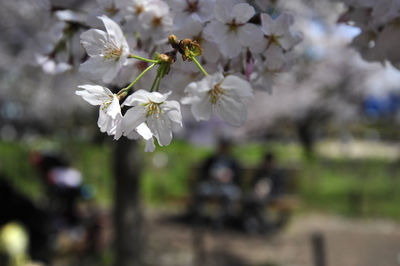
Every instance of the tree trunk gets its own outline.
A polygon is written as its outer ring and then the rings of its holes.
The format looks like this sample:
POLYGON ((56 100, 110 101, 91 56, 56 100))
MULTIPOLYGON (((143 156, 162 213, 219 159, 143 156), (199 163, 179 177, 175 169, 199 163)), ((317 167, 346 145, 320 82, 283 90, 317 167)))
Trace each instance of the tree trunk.
POLYGON ((303 150, 305 157, 307 160, 311 160, 314 156, 314 134, 313 130, 314 125, 312 120, 307 118, 303 119, 297 123, 297 131, 300 142, 302 144, 303 150))
POLYGON ((115 242, 115 266, 139 266, 143 265, 143 219, 140 201, 140 177, 142 162, 138 146, 136 141, 129 140, 125 138, 121 138, 117 143, 114 155, 115 191, 114 216, 115 242))

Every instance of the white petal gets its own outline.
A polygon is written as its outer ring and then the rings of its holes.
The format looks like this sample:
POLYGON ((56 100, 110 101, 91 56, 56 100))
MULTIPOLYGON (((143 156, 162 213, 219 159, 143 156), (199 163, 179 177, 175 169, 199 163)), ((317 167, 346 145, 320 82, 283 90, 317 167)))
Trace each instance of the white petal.
POLYGON ((115 22, 106 16, 105 15, 97 17, 102 20, 105 26, 107 32, 111 41, 118 45, 122 45, 123 41, 124 43, 125 38, 119 25, 115 22))
POLYGON ((117 127, 118 127, 122 120, 122 115, 120 114, 118 115, 114 118, 111 117, 102 110, 102 108, 99 108, 99 114, 98 125, 100 129, 101 132, 107 132, 108 135, 112 135, 116 134, 117 127))
POLYGON ((240 53, 242 49, 240 42, 238 42, 236 34, 231 32, 227 34, 225 39, 221 42, 220 41, 219 46, 221 51, 226 57, 231 58, 237 57, 240 53))
POLYGON ((147 121, 149 127, 153 133, 156 137, 160 146, 164 146, 169 145, 172 139, 172 132, 171 125, 169 119, 164 115, 160 114, 157 116, 153 115, 148 118, 147 121))
POLYGON ((224 80, 224 74, 223 76, 222 72, 216 72, 216 73, 212 75, 205 78, 205 80, 208 80, 208 85, 207 83, 208 90, 212 89, 214 86, 224 80))
POLYGON ((232 14, 233 4, 232 0, 219 0, 215 2, 214 10, 215 18, 220 21, 224 23, 227 23, 231 21, 232 19, 232 14))
POLYGON ((208 39, 215 41, 213 42, 219 43, 225 39, 227 34, 228 34, 229 28, 227 25, 219 21, 211 21, 211 22, 207 24, 203 32, 204 36, 208 39))
POLYGON ((120 106, 119 101, 115 94, 113 94, 113 99, 110 105, 107 107, 106 112, 106 113, 114 119, 115 119, 118 114, 121 114, 121 110, 120 106))
POLYGON ((218 47, 215 43, 206 41, 203 41, 202 45, 203 49, 203 54, 202 54, 207 62, 214 63, 218 61, 220 57, 220 53, 218 47))
POLYGON ((146 121, 146 113, 147 115, 146 109, 142 106, 137 106, 129 109, 125 114, 122 121, 122 130, 125 136, 126 135, 127 135, 134 130, 141 124, 146 121))
POLYGON ((266 41, 265 41, 263 33, 259 27, 253 24, 247 23, 239 28, 238 30, 238 34, 239 40, 242 45, 246 47, 249 47, 252 52, 257 53, 261 53, 266 47, 266 41))
POLYGON ((107 38, 107 34, 103 31, 96 29, 90 29, 90 30, 83 32, 80 37, 81 39, 81 43, 86 50, 86 51, 89 56, 94 56, 102 54, 103 51, 105 47, 105 45, 108 41, 107 38))
POLYGON ((262 13, 261 15, 262 29, 264 33, 265 34, 269 36, 274 34, 274 24, 275 24, 273 20, 268 14, 262 13))
POLYGON ((107 88, 97 85, 92 85, 86 84, 88 85, 81 85, 77 87, 83 90, 79 91, 76 91, 75 94, 80 96, 86 101, 92 105, 100 105, 104 103, 106 101, 110 100, 110 95, 113 95, 112 94, 107 88))
POLYGON ((136 140, 140 139, 141 136, 137 133, 139 132, 133 131, 130 132, 130 133, 126 135, 127 138, 131 140, 136 140))
POLYGON ((278 46, 274 44, 273 44, 266 50, 265 54, 266 58, 265 62, 268 69, 274 71, 278 71, 284 66, 285 62, 285 56, 282 49, 278 46))
POLYGON ((294 20, 293 16, 291 14, 287 13, 284 12, 277 17, 275 21, 275 34, 278 35, 282 35, 286 34, 289 30, 289 27, 293 24, 294 20))
POLYGON ((140 89, 127 97, 121 106, 134 106, 143 103, 147 103, 149 102, 149 98, 151 94, 150 92, 140 89))
POLYGON ((233 94, 229 95, 225 94, 221 96, 216 105, 214 105, 216 113, 225 121, 230 124, 234 126, 241 126, 246 119, 247 115, 247 110, 245 105, 241 101, 238 97, 233 94))
POLYGON ((171 93, 172 92, 165 93, 167 94, 162 94, 158 92, 153 92, 151 93, 150 94, 149 98, 152 102, 157 103, 161 103, 165 101, 171 93))
POLYGON ((209 120, 211 116, 212 110, 212 105, 208 97, 205 95, 203 99, 200 101, 192 104, 191 109, 192 113, 194 117, 197 121, 204 120, 209 120))
POLYGON ((253 96, 253 91, 249 82, 234 75, 230 75, 226 77, 221 85, 221 88, 235 91, 235 92, 239 97, 252 98, 253 96))
POLYGON ((144 151, 147 152, 154 152, 154 151, 156 147, 154 143, 154 141, 152 137, 151 139, 147 140, 146 143, 144 151))
POLYGON ((146 140, 152 139, 153 135, 151 131, 148 126, 144 123, 140 124, 136 129, 137 133, 141 136, 146 140))
POLYGON ((302 38, 303 38, 301 34, 289 32, 281 38, 279 38, 279 42, 283 49, 288 50, 300 42, 301 42, 302 38))
POLYGON ((238 4, 233 7, 232 14, 235 19, 235 22, 239 24, 241 24, 245 23, 253 17, 255 13, 255 11, 253 7, 246 3, 242 3, 238 4))
POLYGON ((101 57, 90 57, 87 61, 80 65, 80 67, 79 71, 87 75, 92 78, 97 80, 101 80, 105 83, 110 83, 117 75, 119 71, 121 66, 119 62, 109 61, 110 60, 105 60, 101 57))
POLYGON ((182 117, 180 108, 180 104, 176 101, 166 101, 164 105, 162 106, 163 110, 170 120, 180 126, 182 126, 182 117))
POLYGON ((110 117, 100 108, 99 107, 99 112, 98 123, 97 121, 98 127, 99 127, 101 132, 107 132, 107 131, 111 124, 111 117, 110 117))
POLYGON ((192 94, 196 94, 196 91, 198 87, 198 82, 192 82, 190 83, 185 87, 184 92, 187 93, 192 94))

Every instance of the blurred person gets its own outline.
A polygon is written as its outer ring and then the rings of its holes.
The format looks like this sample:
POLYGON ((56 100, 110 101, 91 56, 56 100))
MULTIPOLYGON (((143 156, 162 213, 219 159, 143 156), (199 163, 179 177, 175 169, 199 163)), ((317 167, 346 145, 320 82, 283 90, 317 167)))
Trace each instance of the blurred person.
POLYGON ((71 167, 68 161, 60 155, 48 153, 42 153, 35 151, 31 153, 30 158, 31 162, 38 171, 43 182, 44 182, 49 200, 49 207, 59 218, 59 226, 72 226, 77 225, 79 221, 78 206, 77 207, 78 201, 82 196, 82 174, 77 170, 71 167))
POLYGON ((274 202, 276 200, 285 194, 285 177, 282 169, 278 168, 274 154, 270 152, 267 152, 251 180, 250 185, 251 189, 244 202, 244 214, 243 214, 245 221, 245 229, 250 232, 259 231, 270 231, 274 225, 269 218, 269 208, 274 202))
POLYGON ((79 201, 93 199, 95 193, 95 189, 92 185, 88 184, 83 185, 83 178, 81 172, 71 167, 69 162, 62 156, 52 153, 47 153, 34 151, 30 155, 31 162, 37 170, 46 188, 49 203, 48 205, 51 217, 51 228, 55 233, 52 240, 58 251, 65 252, 84 252, 86 257, 91 257, 95 258, 106 246, 103 239, 105 227, 104 216, 96 206, 92 205, 87 201, 84 203, 79 201))
POLYGON ((241 197, 240 180, 240 166, 238 162, 232 154, 232 142, 227 139, 219 139, 218 146, 216 152, 204 161, 200 170, 200 181, 195 190, 195 197, 193 209, 195 216, 199 218, 204 216, 204 205, 209 200, 216 200, 218 205, 218 212, 215 223, 218 227, 222 227, 229 217, 233 215, 233 211, 234 203, 238 201, 241 197))
POLYGON ((2 259, 7 259, 8 256, 21 257, 27 251, 32 259, 45 262, 49 257, 50 250, 51 226, 50 217, 47 211, 34 204, 30 199, 16 191, 16 189, 7 181, 5 177, 0 174, 0 211, 0 221, 1 233, 0 253, 7 256, 2 259), (29 239, 29 244, 27 250, 22 247, 26 246, 27 238, 29 239), (18 222, 17 226, 14 226, 16 220, 18 222), (24 236, 25 229, 28 236, 24 236))

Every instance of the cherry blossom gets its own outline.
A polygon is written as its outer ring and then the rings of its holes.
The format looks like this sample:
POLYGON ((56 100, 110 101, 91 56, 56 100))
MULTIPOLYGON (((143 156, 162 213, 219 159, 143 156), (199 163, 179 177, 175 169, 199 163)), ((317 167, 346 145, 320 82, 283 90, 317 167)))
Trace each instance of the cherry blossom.
MULTIPOLYGON (((253 96, 253 88, 271 91, 274 78, 287 70, 294 62, 294 47, 303 39, 300 34, 292 30, 295 18, 287 12, 281 13, 280 7, 275 0, 262 1, 217 0, 97 0, 98 7, 85 12, 66 10, 56 11, 55 18, 62 21, 54 36, 53 47, 37 59, 45 71, 57 73, 73 67, 77 60, 88 58, 79 68, 82 76, 97 84, 106 83, 108 87, 118 88, 118 92, 112 93, 108 88, 98 85, 81 85, 76 93, 92 105, 100 105, 98 123, 100 131, 114 136, 115 141, 123 136, 132 139, 145 140, 145 151, 154 151, 156 147, 155 138, 160 146, 169 145, 172 140, 173 128, 182 127, 182 116, 179 102, 190 105, 195 120, 209 120, 213 112, 230 125, 239 126, 245 122, 247 115, 247 104, 253 96), (68 65, 64 64, 65 60, 58 60, 59 52, 56 48, 61 41, 67 48, 68 65), (81 32, 80 42, 89 57, 86 57, 70 45, 81 32), (96 29, 100 21, 104 24, 105 30, 96 29), (72 29, 67 36, 66 29, 72 29)), ((374 38, 378 47, 384 47, 374 38)), ((381 9, 386 10, 388 5, 381 9)))
POLYGON ((172 139, 172 129, 174 125, 182 127, 182 117, 179 103, 176 101, 166 101, 170 93, 163 94, 156 92, 150 92, 143 90, 138 90, 128 97, 123 104, 125 106, 134 106, 125 113, 121 126, 122 128, 122 133, 125 137, 128 135, 141 124, 145 122, 158 142, 160 146, 164 146, 169 145, 172 139))
POLYGON ((220 58, 220 53, 216 43, 213 42, 206 39, 203 32, 204 28, 203 24, 199 21, 192 18, 188 18, 184 26, 183 26, 177 31, 176 35, 181 38, 190 38, 198 42, 202 46, 203 50, 202 56, 207 62, 216 63, 220 58))
POLYGON ((242 101, 254 97, 250 83, 236 76, 232 75, 225 77, 220 73, 215 74, 204 78, 198 82, 193 82, 188 85, 185 90, 188 95, 186 98, 183 98, 182 103, 187 104, 191 104, 191 110, 193 115, 197 121, 204 120, 209 120, 212 112, 214 112, 225 121, 234 126, 240 126, 245 120, 247 116, 247 109, 245 103, 242 101))
POLYGON ((142 38, 150 38, 155 41, 158 42, 164 38, 166 38, 166 34, 172 29, 173 25, 173 19, 168 5, 166 2, 159 0, 153 0, 147 4, 146 11, 139 14, 138 19, 141 26, 139 30, 142 38))
POLYGON ((252 51, 257 53, 262 51, 264 49, 262 32, 256 24, 246 23, 254 16, 255 12, 253 7, 246 3, 241 3, 234 5, 231 0, 221 0, 216 2, 214 9, 215 19, 208 24, 207 25, 204 30, 205 36, 217 43, 223 55, 229 58, 233 58, 238 56, 242 50, 242 49, 247 47, 252 51))
POLYGON ((37 64, 41 66, 44 72, 48 74, 59 74, 72 69, 71 65, 64 62, 57 62, 53 59, 48 56, 40 55, 42 54, 36 54, 35 56, 35 60, 37 64))
POLYGON ((210 20, 213 16, 213 9, 215 2, 214 0, 172 0, 168 2, 174 14, 174 22, 175 28, 179 28, 185 24, 188 19, 193 19, 202 23, 210 20))
POLYGON ((102 132, 106 132, 110 135, 115 135, 117 127, 122 120, 121 109, 117 95, 113 94, 108 88, 97 85, 91 85, 90 84, 77 86, 80 90, 76 91, 76 95, 80 96, 91 105, 100 105, 99 114, 98 125, 101 131, 102 132))
POLYGON ((269 15, 262 13, 261 16, 262 25, 262 29, 267 38, 267 49, 265 53, 267 65, 267 68, 275 71, 281 69, 284 65, 286 61, 285 53, 291 49, 301 41, 302 37, 297 33, 292 31, 290 28, 294 21, 294 17, 287 13, 283 13, 279 15, 276 19, 272 19, 269 15))
POLYGON ((95 79, 100 79, 105 83, 110 83, 116 76, 121 68, 127 61, 127 57, 129 53, 129 47, 120 27, 112 20, 105 16, 98 17, 103 21, 107 32, 96 29, 91 29, 81 34, 81 43, 86 50, 90 58, 80 66, 80 71, 95 79))
POLYGON ((338 2, 342 2, 349 6, 347 11, 346 11, 339 17, 338 22, 345 23, 356 26, 361 30, 360 34, 353 39, 352 46, 357 49, 365 60, 370 61, 376 61, 383 62, 388 61, 400 69, 400 54, 397 48, 395 47, 399 36, 398 31, 398 20, 400 16, 400 2, 397 0, 380 0, 382 1, 367 0, 363 1, 359 0, 335 0, 338 2))

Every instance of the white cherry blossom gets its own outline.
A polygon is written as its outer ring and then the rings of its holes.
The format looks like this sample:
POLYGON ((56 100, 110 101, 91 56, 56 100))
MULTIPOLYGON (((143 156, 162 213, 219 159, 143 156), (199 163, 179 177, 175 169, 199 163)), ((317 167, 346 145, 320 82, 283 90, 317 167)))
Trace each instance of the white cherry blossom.
POLYGON ((214 0, 170 0, 169 3, 173 13, 174 13, 174 22, 175 28, 180 28, 186 23, 188 19, 193 19, 202 23, 210 20, 213 16, 213 10, 215 2, 214 0))
POLYGON ((245 120, 247 116, 247 109, 244 100, 254 97, 251 86, 249 82, 234 75, 229 75, 225 78, 221 73, 217 72, 215 75, 208 76, 197 82, 193 82, 188 85, 185 90, 188 95, 186 98, 183 98, 182 103, 187 104, 191 104, 191 110, 193 115, 197 121, 210 119, 212 112, 215 112, 221 119, 234 126, 240 126, 245 120))
POLYGON ((150 92, 143 90, 138 90, 131 95, 124 101, 123 105, 132 106, 125 114, 121 125, 122 135, 127 136, 141 124, 145 122, 157 140, 160 146, 164 146, 169 145, 172 139, 172 129, 174 125, 182 127, 182 117, 179 103, 176 101, 166 101, 170 93, 163 94, 156 92, 150 92))
POLYGON ((63 62, 57 62, 53 59, 48 56, 43 55, 39 54, 35 54, 35 63, 36 63, 41 66, 43 71, 48 74, 53 74, 51 75, 63 73, 72 69, 72 67, 70 64, 63 62))
POLYGON ((231 0, 218 0, 215 5, 214 9, 215 19, 208 24, 204 30, 205 36, 217 43, 223 55, 229 58, 237 57, 244 48, 248 47, 253 52, 258 53, 262 51, 265 47, 263 40, 263 35, 259 27, 254 24, 246 23, 254 16, 255 12, 253 7, 246 3, 241 3, 234 5, 231 0))
POLYGON ((302 40, 301 35, 291 30, 290 27, 294 21, 294 17, 287 13, 281 13, 276 19, 272 19, 268 14, 261 14, 262 29, 267 38, 267 48, 265 52, 265 66, 269 70, 274 72, 279 71, 284 67, 288 60, 287 56, 287 52, 289 51, 302 40))
POLYGON ((170 14, 170 9, 167 3, 163 1, 159 0, 153 0, 147 4, 146 11, 141 13, 138 17, 138 21, 142 27, 139 29, 141 37, 145 39, 149 38, 156 42, 158 42, 163 39, 167 37, 167 33, 169 33, 173 26, 173 20, 171 12, 170 14))
POLYGON ((106 132, 110 135, 114 135, 118 126, 122 119, 121 108, 119 102, 118 97, 114 94, 107 88, 102 86, 96 85, 91 85, 90 84, 77 86, 80 90, 76 91, 76 95, 80 96, 91 105, 100 106, 99 110, 99 114, 98 125, 101 132, 106 132))
POLYGON ((189 38, 196 41, 200 44, 203 49, 202 57, 208 62, 215 63, 220 59, 220 53, 218 47, 216 43, 212 42, 205 38, 203 30, 204 30, 204 25, 199 21, 189 17, 186 21, 185 25, 181 27, 179 31, 176 32, 176 36, 180 39, 189 38))
POLYGON ((100 79, 105 83, 110 83, 116 76, 123 65, 126 64, 129 53, 129 47, 120 27, 117 23, 105 16, 98 17, 103 21, 107 32, 96 29, 91 29, 81 34, 81 43, 89 56, 89 59, 80 66, 80 71, 94 79, 100 79))
POLYGON ((293 25, 294 21, 293 16, 288 13, 284 13, 280 14, 277 18, 273 19, 267 14, 263 13, 261 16, 262 25, 262 29, 264 33, 267 37, 267 45, 277 45, 281 47, 285 51, 289 50, 292 48, 302 40, 301 34, 294 32, 289 28, 293 25))
POLYGON ((139 16, 144 13, 148 12, 149 8, 149 3, 154 0, 116 0, 116 5, 119 10, 120 10, 121 16, 125 19, 126 23, 124 26, 124 28, 134 33, 139 31, 142 27, 140 22, 139 20, 139 16))

